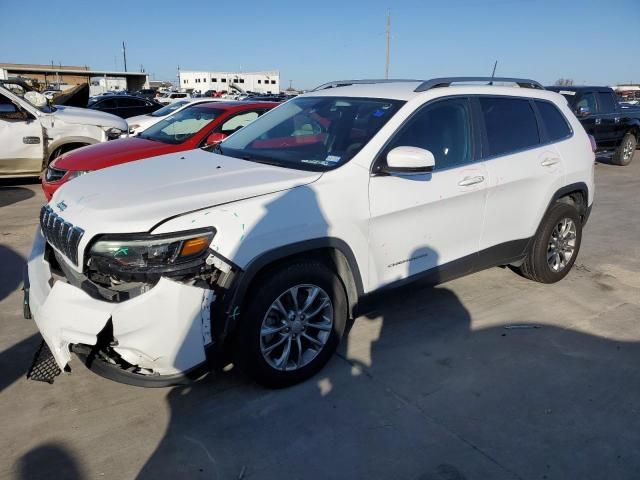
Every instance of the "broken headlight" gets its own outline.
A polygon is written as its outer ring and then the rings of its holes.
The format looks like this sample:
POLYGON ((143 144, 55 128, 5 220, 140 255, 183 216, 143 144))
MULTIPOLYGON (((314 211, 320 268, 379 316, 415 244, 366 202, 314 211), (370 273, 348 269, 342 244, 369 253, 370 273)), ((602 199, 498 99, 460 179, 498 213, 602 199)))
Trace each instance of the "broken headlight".
POLYGON ((107 140, 113 140, 118 139, 126 132, 118 128, 113 127, 105 130, 105 133, 107 140))
POLYGON ((208 251, 209 246, 215 234, 215 229, 201 229, 171 234, 153 235, 149 234, 131 235, 105 235, 99 238, 89 250, 89 260, 90 266, 104 272, 119 273, 157 273, 174 272, 201 264, 208 251))

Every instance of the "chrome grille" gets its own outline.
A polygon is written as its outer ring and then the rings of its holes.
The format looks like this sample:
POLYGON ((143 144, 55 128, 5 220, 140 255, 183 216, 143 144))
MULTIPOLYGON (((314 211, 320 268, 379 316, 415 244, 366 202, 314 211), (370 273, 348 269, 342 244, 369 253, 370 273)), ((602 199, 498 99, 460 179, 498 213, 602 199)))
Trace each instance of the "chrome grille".
POLYGON ((40 216, 40 223, 43 234, 47 241, 75 264, 78 265, 78 246, 85 231, 65 221, 53 211, 51 207, 46 205, 41 209, 40 216))

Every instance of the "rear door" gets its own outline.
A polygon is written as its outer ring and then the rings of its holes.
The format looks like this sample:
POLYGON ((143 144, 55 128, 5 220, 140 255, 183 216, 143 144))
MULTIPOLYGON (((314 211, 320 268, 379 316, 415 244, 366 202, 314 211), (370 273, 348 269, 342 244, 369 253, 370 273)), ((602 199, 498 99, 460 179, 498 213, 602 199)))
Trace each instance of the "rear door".
POLYGON ((597 91, 598 109, 598 113, 601 119, 599 127, 602 146, 608 150, 613 150, 618 146, 624 135, 624 126, 621 120, 621 115, 618 111, 617 102, 612 92, 608 91, 597 91))
MULTIPOLYGON (((479 247, 485 261, 490 265, 498 256, 500 261, 520 255, 526 246, 527 240, 534 235, 542 215, 553 193, 563 185, 563 165, 562 158, 539 121, 535 104, 527 98, 483 96, 476 99, 476 104, 483 127, 483 153, 489 176, 484 224, 479 247)), ((544 101, 545 116, 547 107, 554 104, 544 101)))
POLYGON ((42 170, 43 156, 43 130, 39 120, 26 111, 17 103, 0 92, 0 176, 7 175, 38 174, 42 170))

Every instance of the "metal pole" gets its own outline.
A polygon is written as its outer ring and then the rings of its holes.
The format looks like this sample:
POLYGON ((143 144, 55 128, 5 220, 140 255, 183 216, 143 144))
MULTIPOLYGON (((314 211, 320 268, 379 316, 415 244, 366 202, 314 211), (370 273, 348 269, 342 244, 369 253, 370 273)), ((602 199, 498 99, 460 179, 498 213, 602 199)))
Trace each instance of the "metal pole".
POLYGON ((124 71, 127 72, 127 68, 126 53, 126 46, 124 40, 122 44, 123 46, 123 55, 124 67, 124 71))
POLYGON ((386 54, 385 75, 385 79, 389 78, 390 53, 390 31, 391 27, 390 12, 387 16, 386 37, 386 54))

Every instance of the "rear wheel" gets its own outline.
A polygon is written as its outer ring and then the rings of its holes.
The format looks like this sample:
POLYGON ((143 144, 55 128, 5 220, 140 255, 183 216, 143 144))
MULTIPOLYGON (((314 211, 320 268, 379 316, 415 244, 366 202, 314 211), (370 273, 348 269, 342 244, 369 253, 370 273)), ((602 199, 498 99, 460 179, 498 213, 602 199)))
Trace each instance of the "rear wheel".
POLYGON ((613 156, 612 161, 613 164, 624 166, 628 165, 632 161, 635 151, 637 144, 637 140, 635 136, 631 133, 627 133, 624 137, 620 145, 616 150, 613 156))
POLYGON ((573 205, 565 203, 556 203, 550 209, 544 219, 537 233, 522 265, 516 269, 520 274, 529 279, 543 283, 555 283, 566 276, 575 262, 581 244, 582 226, 579 213, 573 205))
POLYGON ((236 342, 236 354, 239 365, 258 382, 269 387, 283 387, 303 381, 315 374, 325 365, 337 348, 345 327, 347 316, 347 302, 343 285, 335 273, 321 263, 312 262, 290 265, 263 276, 256 284, 249 295, 246 310, 242 317, 236 342))

